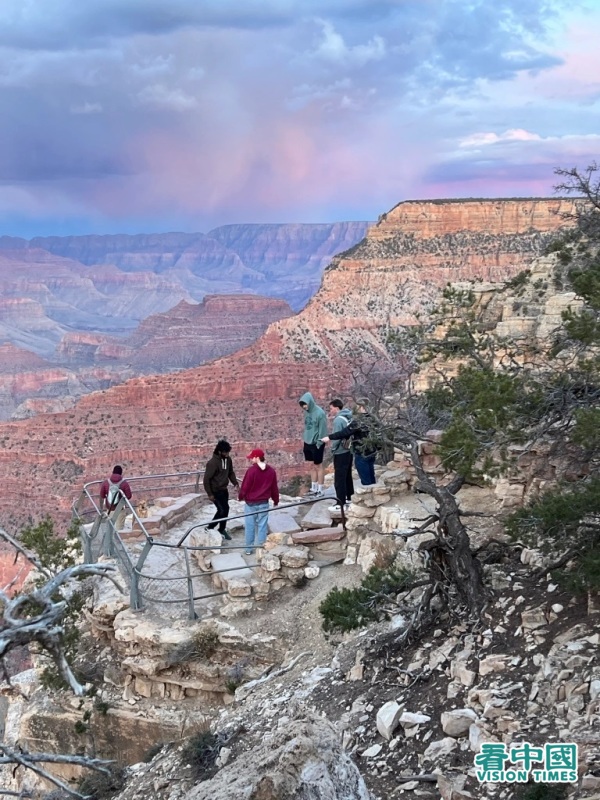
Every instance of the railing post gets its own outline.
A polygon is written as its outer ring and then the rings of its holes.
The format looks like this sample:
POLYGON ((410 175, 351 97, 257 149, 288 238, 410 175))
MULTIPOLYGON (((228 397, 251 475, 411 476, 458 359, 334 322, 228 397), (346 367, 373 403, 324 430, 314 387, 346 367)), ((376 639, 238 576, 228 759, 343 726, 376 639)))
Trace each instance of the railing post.
POLYGON ((194 602, 193 580, 191 576, 189 556, 187 547, 184 547, 184 554, 186 566, 188 595, 188 615, 190 620, 195 620, 199 618, 195 611, 194 602))
POLYGON ((89 535, 85 530, 83 524, 80 524, 79 529, 83 548, 84 562, 90 564, 95 562, 92 544, 92 541, 99 535, 101 526, 103 521, 101 515, 97 515, 93 523, 89 535))
POLYGON ((137 563, 133 568, 131 577, 130 598, 130 607, 134 610, 143 610, 143 597, 139 587, 139 574, 143 567, 145 561, 152 548, 152 541, 148 538, 140 555, 137 563))
POLYGON ((102 556, 110 557, 114 557, 113 528, 113 523, 109 518, 102 520, 103 524, 103 535, 101 549, 102 556))

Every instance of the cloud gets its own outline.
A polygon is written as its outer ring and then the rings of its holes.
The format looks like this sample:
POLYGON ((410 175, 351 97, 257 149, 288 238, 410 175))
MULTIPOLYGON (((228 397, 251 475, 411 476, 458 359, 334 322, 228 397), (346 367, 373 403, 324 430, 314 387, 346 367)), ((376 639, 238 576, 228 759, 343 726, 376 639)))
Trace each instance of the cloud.
POLYGON ((515 141, 519 142, 528 141, 540 141, 541 137, 537 134, 521 129, 510 129, 501 134, 497 134, 493 132, 479 132, 470 135, 463 140, 459 142, 459 147, 463 148, 472 147, 479 147, 496 144, 502 142, 508 142, 515 141))
POLYGON ((29 215, 36 225, 54 214, 122 230, 129 220, 156 230, 166 225, 201 230, 227 221, 373 218, 400 199, 467 191, 489 179, 489 191, 513 190, 518 175, 526 176, 517 185, 538 190, 544 169, 550 186, 553 166, 585 156, 595 144, 580 137, 597 129, 594 89, 600 70, 597 42, 600 15, 577 16, 575 0, 398 0, 88 0, 4 0, 0 26, 0 215, 29 215))
POLYGON ((101 113, 103 109, 102 105, 96 102, 94 103, 86 101, 80 105, 75 105, 71 106, 70 110, 72 114, 94 114, 101 113))
POLYGON ((471 137, 469 146, 463 147, 466 140, 459 142, 457 151, 449 153, 427 171, 426 182, 431 187, 444 188, 444 195, 472 196, 477 186, 481 196, 548 194, 552 193, 555 180, 554 169, 561 166, 584 165, 594 160, 600 146, 600 134, 568 134, 560 136, 544 136, 526 131, 513 130, 498 134, 477 134, 471 137))
POLYGON ((143 87, 137 95, 137 100, 142 104, 163 108, 171 109, 179 112, 186 111, 196 108, 198 104, 196 98, 179 88, 171 89, 162 84, 154 84, 143 87))
POLYGON ((361 66, 370 61, 382 60, 386 54, 386 45, 382 36, 376 35, 366 43, 349 46, 345 41, 343 37, 334 27, 332 23, 326 20, 320 19, 316 21, 322 26, 322 39, 313 54, 316 58, 344 65, 352 65, 361 66))

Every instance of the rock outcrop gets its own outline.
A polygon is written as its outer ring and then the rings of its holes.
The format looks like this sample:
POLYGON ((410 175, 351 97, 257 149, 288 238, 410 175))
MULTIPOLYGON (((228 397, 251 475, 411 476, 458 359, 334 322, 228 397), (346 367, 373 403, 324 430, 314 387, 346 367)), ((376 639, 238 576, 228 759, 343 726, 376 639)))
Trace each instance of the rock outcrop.
POLYGON ((256 340, 271 323, 292 315, 291 307, 283 300, 255 295, 207 295, 199 305, 182 301, 174 308, 163 314, 153 315, 144 320, 130 336, 120 340, 75 334, 65 337, 57 354, 102 364, 121 365, 129 364, 135 372, 165 372, 196 366, 244 348, 256 340))
POLYGON ((359 245, 334 260, 324 273, 322 287, 302 313, 272 324, 255 344, 208 366, 167 376, 138 378, 104 392, 86 396, 70 412, 1 426, 0 472, 8 490, 0 500, 0 508, 5 520, 26 504, 42 511, 65 511, 81 482, 105 474, 107 462, 124 461, 130 473, 140 474, 193 468, 213 449, 215 438, 226 433, 240 454, 261 442, 284 478, 302 471, 299 441, 302 421, 296 400, 308 387, 323 403, 331 392, 339 392, 349 380, 349 364, 382 353, 382 339, 391 324, 408 323, 433 301, 448 281, 475 279, 503 281, 519 273, 538 256, 551 236, 565 223, 561 214, 573 206, 569 200, 483 200, 403 203, 384 216, 359 245), (73 472, 57 465, 71 463, 77 477, 76 485, 70 482, 73 472))

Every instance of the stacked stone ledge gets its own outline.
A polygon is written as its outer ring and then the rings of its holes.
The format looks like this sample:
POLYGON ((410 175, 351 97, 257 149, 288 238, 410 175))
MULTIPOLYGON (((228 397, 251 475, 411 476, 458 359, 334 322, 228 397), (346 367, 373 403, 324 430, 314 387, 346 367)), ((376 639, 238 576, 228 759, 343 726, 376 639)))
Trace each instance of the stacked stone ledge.
MULTIPOLYGON (((160 535, 185 521, 203 501, 203 495, 195 493, 189 493, 177 498, 169 497, 158 498, 153 502, 150 514, 141 520, 146 532, 152 536, 160 535)), ((141 538, 143 535, 140 523, 133 517, 130 529, 126 528, 120 532, 121 538, 141 538)))

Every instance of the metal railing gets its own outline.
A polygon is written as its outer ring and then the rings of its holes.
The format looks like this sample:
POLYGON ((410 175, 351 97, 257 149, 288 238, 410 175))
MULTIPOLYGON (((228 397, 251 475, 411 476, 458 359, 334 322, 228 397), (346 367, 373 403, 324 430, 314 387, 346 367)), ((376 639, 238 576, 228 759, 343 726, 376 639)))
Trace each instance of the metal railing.
MULTIPOLYGON (((187 605, 189 619, 197 619, 196 602, 224 595, 228 591, 213 591, 197 595, 198 584, 216 574, 255 568, 257 563, 192 573, 191 554, 200 551, 221 553, 246 549, 246 545, 191 545, 185 543, 193 532, 221 522, 243 519, 260 514, 309 505, 324 499, 335 501, 335 496, 315 497, 266 509, 235 514, 191 525, 176 543, 155 539, 148 531, 133 505, 127 498, 123 497, 113 512, 108 515, 102 512, 93 495, 94 489, 99 500, 101 481, 95 481, 85 485, 79 498, 73 503, 73 517, 79 525, 85 562, 93 563, 103 556, 115 559, 122 578, 129 590, 131 608, 140 611, 149 607, 187 605), (134 560, 115 524, 123 512, 132 514, 132 522, 141 535, 143 545, 140 555, 134 560), (151 575, 143 569, 154 559, 167 571, 175 570, 177 574, 151 575)), ((177 488, 182 496, 187 493, 183 489, 193 487, 195 495, 199 493, 201 472, 188 472, 127 478, 137 499, 153 500, 158 492, 168 488, 173 496, 177 488)), ((342 523, 345 529, 345 517, 342 509, 342 523)))

